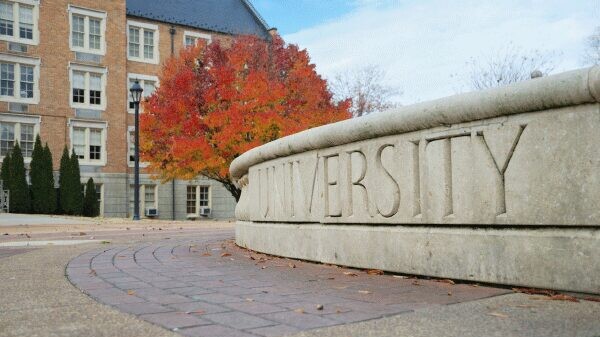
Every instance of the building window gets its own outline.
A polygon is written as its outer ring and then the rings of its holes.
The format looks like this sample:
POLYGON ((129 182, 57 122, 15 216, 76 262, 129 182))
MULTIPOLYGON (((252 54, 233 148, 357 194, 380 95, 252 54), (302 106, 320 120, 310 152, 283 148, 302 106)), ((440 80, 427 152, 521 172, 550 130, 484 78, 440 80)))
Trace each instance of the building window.
POLYGON ((197 214, 197 210, 196 203, 197 203, 196 186, 187 186, 187 199, 186 203, 187 207, 187 214, 197 214))
MULTIPOLYGON (((135 136, 134 127, 129 125, 128 130, 128 138, 127 136, 128 144, 128 149, 127 153, 128 165, 130 167, 134 167, 135 157, 135 136)), ((144 168, 148 166, 148 162, 140 162, 140 167, 144 168)))
POLYGON ((0 0, 0 39, 27 44, 37 44, 38 40, 37 24, 39 11, 39 0, 13 0, 15 1, 0 0))
POLYGON ((188 216, 196 216, 200 215, 200 209, 210 207, 210 186, 187 186, 186 195, 186 208, 188 216))
POLYGON ((84 108, 104 110, 106 106, 105 92, 106 82, 106 69, 94 67, 77 65, 71 64, 71 107, 76 108, 84 108))
POLYGON ((207 44, 211 44, 212 39, 211 35, 207 34, 200 33, 188 31, 184 31, 184 46, 186 47, 195 46, 198 42, 200 40, 205 40, 207 44))
POLYGON ((34 104, 39 102, 38 82, 39 76, 39 59, 0 54, 0 99, 4 101, 34 104))
POLYGON ((97 11, 70 6, 69 9, 70 15, 71 37, 70 42, 71 50, 75 51, 105 55, 105 50, 106 12, 97 11))
MULTIPOLYGON (((152 95, 155 91, 157 87, 158 83, 158 77, 154 76, 130 73, 128 76, 128 88, 132 88, 131 87, 137 79, 140 85, 143 89, 142 93, 145 100, 152 95)), ((131 95, 128 95, 129 102, 128 103, 128 109, 129 113, 134 113, 134 104, 132 100, 131 95)), ((140 105, 140 112, 143 112, 141 104, 140 105)))
POLYGON ((82 164, 95 165, 106 165, 106 123, 99 122, 76 121, 74 120, 70 121, 71 127, 71 143, 72 151, 74 151, 82 164))
POLYGON ((40 118, 35 116, 11 115, 6 115, 0 114, 0 157, 3 157, 12 152, 15 145, 18 141, 23 156, 26 160, 31 159, 33 151, 36 136, 39 132, 39 128, 40 118))
POLYGON ((158 56, 158 44, 159 34, 157 25, 150 24, 132 21, 128 21, 127 27, 128 37, 128 59, 130 60, 142 62, 158 64, 159 57, 158 56))
MULTIPOLYGON (((158 196, 158 190, 156 185, 150 184, 141 184, 139 188, 140 202, 140 215, 143 216, 145 215, 145 211, 150 208, 158 209, 158 202, 157 204, 158 196)), ((130 185, 129 192, 129 208, 130 214, 133 214, 134 206, 134 185, 130 185)))

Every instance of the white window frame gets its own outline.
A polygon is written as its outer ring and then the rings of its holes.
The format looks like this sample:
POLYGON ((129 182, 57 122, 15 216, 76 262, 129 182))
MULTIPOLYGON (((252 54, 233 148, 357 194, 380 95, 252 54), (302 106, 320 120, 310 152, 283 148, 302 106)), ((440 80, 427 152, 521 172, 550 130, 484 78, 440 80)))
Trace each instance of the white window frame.
MULTIPOLYGON (((130 85, 130 81, 133 80, 139 80, 140 85, 143 89, 144 87, 145 81, 151 81, 155 83, 155 90, 158 89, 159 85, 159 80, 158 76, 132 73, 128 73, 126 86, 129 91, 130 85)), ((133 114, 135 113, 134 109, 130 109, 129 104, 131 98, 130 94, 128 94, 127 105, 127 109, 128 113, 133 114)), ((143 110, 141 102, 140 105, 140 113, 143 113, 143 110)), ((145 95, 144 91, 142 94, 145 95)))
POLYGON ((195 185, 191 184, 193 185, 186 185, 186 204, 185 202, 187 217, 199 217, 200 215, 200 208, 212 208, 212 189, 210 185, 195 185), (195 189, 196 199, 195 203, 196 213, 187 213, 187 203, 188 199, 187 192, 187 187, 194 187, 195 189), (208 189, 208 206, 200 206, 200 187, 207 187, 208 189))
POLYGON ((210 44, 212 41, 212 37, 210 34, 195 32, 185 30, 183 36, 183 45, 184 47, 188 47, 186 44, 186 39, 189 35, 189 37, 193 37, 197 39, 203 39, 207 41, 207 44, 210 44))
MULTIPOLYGON (((129 160, 130 154, 129 150, 132 145, 129 135, 136 130, 134 126, 128 126, 127 135, 127 158, 126 158, 128 165, 128 167, 135 167, 134 162, 129 160)), ((141 162, 140 160, 140 166, 141 168, 145 168, 150 164, 147 162, 141 162)))
POLYGON ((70 5, 68 6, 69 18, 69 46, 72 51, 101 55, 106 55, 106 28, 107 12, 83 8, 70 5), (101 30, 100 49, 93 49, 89 48, 89 17, 101 20, 101 30), (74 46, 72 38, 73 24, 73 15, 84 16, 84 47, 74 46))
POLYGON ((107 130, 108 126, 107 122, 90 121, 84 120, 69 119, 68 123, 69 129, 69 138, 70 142, 69 153, 73 153, 73 128, 85 128, 85 149, 84 158, 79 160, 80 165, 101 166, 105 166, 107 162, 107 130), (89 159, 90 129, 101 129, 101 139, 102 147, 100 160, 95 160, 89 159))
MULTIPOLYGON (((21 132, 20 128, 21 124, 34 124, 34 140, 40 132, 41 116, 28 115, 18 114, 10 114, 0 113, 0 122, 15 123, 15 129, 14 131, 15 135, 15 140, 20 142, 21 132)), ((24 163, 30 163, 32 158, 30 157, 24 157, 24 163)), ((0 161, 4 160, 4 156, 0 156, 0 161)))
POLYGON ((105 110, 107 103, 107 95, 106 91, 108 70, 104 67, 97 67, 73 63, 69 63, 69 77, 70 85, 69 98, 70 106, 73 108, 77 108, 95 110, 105 110), (84 103, 77 103, 73 102, 73 72, 85 72, 85 78, 84 103), (90 97, 89 93, 90 89, 90 82, 89 84, 90 73, 101 75, 101 105, 96 105, 90 104, 90 97))
POLYGON ((31 45, 39 45, 39 0, 5 0, 8 2, 13 4, 13 36, 0 35, 0 40, 24 44, 31 45), (19 10, 19 4, 25 4, 23 5, 33 6, 33 27, 32 31, 33 39, 24 39, 19 36, 20 31, 19 10))
MULTIPOLYGON (((146 186, 154 186, 154 208, 158 210, 159 200, 159 184, 147 183, 149 184, 140 184, 139 189, 140 205, 140 214, 142 217, 146 217, 145 214, 146 207, 145 206, 145 196, 146 186)), ((135 188, 132 183, 129 188, 131 191, 131 196, 130 205, 135 202, 133 196, 135 192, 135 188)), ((130 211, 133 212, 133 207, 130 211)), ((129 211, 129 204, 128 209, 129 211)))
POLYGON ((126 35, 127 33, 127 59, 132 61, 155 64, 159 64, 160 57, 159 54, 159 36, 160 34, 158 25, 152 24, 136 21, 131 20, 127 20, 126 35), (129 30, 130 26, 140 29, 140 38, 139 42, 140 46, 140 56, 138 57, 131 56, 129 52, 129 30), (153 59, 148 59, 143 57, 143 51, 144 31, 146 30, 150 30, 154 32, 153 36, 154 40, 154 44, 153 59))
POLYGON ((39 104, 40 96, 39 86, 40 76, 40 68, 41 60, 38 58, 25 57, 5 54, 0 54, 0 62, 5 63, 11 63, 15 64, 14 73, 14 96, 8 96, 4 95, 0 96, 0 101, 30 104, 39 104), (34 77, 33 98, 26 98, 20 97, 20 83, 21 79, 20 68, 20 64, 34 67, 34 77))

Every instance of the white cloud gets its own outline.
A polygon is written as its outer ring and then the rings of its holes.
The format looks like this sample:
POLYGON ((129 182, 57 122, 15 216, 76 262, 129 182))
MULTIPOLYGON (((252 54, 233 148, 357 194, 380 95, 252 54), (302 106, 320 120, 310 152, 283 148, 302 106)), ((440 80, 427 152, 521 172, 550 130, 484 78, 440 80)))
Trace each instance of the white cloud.
POLYGON ((347 68, 358 67, 364 64, 378 64, 387 72, 389 82, 400 87, 404 93, 399 102, 406 104, 451 95, 461 88, 463 79, 451 75, 465 73, 465 63, 472 57, 483 58, 511 43, 524 48, 555 51, 560 55, 557 72, 579 67, 584 40, 598 23, 598 0, 560 1, 548 0, 514 1, 460 1, 426 0, 404 3, 386 0, 355 0, 357 7, 353 12, 328 23, 306 29, 284 37, 288 42, 295 43, 308 50, 319 72, 328 77, 347 68))

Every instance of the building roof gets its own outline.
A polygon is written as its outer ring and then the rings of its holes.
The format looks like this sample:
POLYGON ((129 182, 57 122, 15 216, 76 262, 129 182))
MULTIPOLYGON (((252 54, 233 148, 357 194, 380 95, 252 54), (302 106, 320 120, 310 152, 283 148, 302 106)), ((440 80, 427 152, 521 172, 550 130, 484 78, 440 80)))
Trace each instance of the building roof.
POLYGON ((264 20, 253 7, 249 0, 126 0, 127 15, 169 23, 181 25, 230 34, 251 34, 266 38, 269 37, 268 26, 264 20))

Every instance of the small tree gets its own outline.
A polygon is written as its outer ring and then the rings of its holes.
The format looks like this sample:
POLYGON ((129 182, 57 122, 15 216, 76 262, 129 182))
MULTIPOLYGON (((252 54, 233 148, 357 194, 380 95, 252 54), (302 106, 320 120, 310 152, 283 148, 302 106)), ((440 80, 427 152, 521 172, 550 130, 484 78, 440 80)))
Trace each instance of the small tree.
POLYGON ((8 189, 8 185, 10 177, 10 152, 5 156, 0 169, 0 178, 3 182, 3 187, 4 189, 8 189))
POLYGON ((600 26, 597 26, 591 35, 587 37, 585 45, 584 55, 582 60, 585 65, 600 65, 600 26))
POLYGON ((54 183, 52 172, 51 154, 48 158, 49 149, 43 147, 39 135, 36 138, 30 166, 30 175, 32 198, 32 209, 34 213, 48 214, 54 211, 56 202, 55 198, 54 183))
POLYGON ((78 157, 73 150, 71 155, 69 167, 69 177, 71 181, 69 184, 72 192, 70 194, 72 198, 72 214, 77 215, 83 215, 83 187, 81 183, 80 169, 78 161, 78 157))
POLYGON ((70 189, 69 184, 70 181, 68 177, 69 176, 70 160, 69 153, 67 147, 65 146, 61 157, 59 171, 59 203, 58 212, 64 214, 69 214, 72 209, 72 205, 70 204, 71 198, 69 197, 69 193, 70 189))
POLYGON ((46 144, 43 149, 43 178, 45 190, 46 197, 45 199, 47 203, 45 211, 46 214, 51 214, 55 212, 57 204, 56 195, 55 183, 53 171, 53 161, 51 152, 46 142, 46 144))
POLYGON ((23 158, 19 144, 17 142, 13 149, 10 161, 10 166, 9 170, 10 174, 8 181, 10 193, 10 211, 14 213, 28 213, 31 209, 30 193, 26 178, 26 172, 23 158))
POLYGON ((465 83, 475 90, 481 90, 505 85, 518 82, 529 79, 534 71, 539 71, 545 76, 554 70, 555 66, 555 53, 551 52, 544 52, 537 50, 530 51, 517 47, 510 43, 505 49, 497 51, 495 55, 486 59, 471 59, 467 64, 469 70, 465 83))
POLYGON ((85 190, 85 194, 83 204, 83 215, 90 217, 95 217, 99 215, 99 204, 98 200, 96 196, 96 191, 94 182, 92 178, 89 178, 87 182, 85 190))
POLYGON ((385 83, 386 72, 376 65, 368 65, 361 68, 347 71, 336 74, 329 83, 329 87, 333 94, 336 101, 341 102, 349 99, 352 103, 350 109, 354 117, 360 117, 375 112, 386 110, 398 105, 392 101, 393 97, 402 94, 398 89, 385 83))

